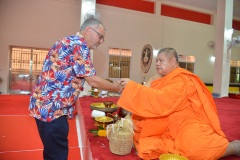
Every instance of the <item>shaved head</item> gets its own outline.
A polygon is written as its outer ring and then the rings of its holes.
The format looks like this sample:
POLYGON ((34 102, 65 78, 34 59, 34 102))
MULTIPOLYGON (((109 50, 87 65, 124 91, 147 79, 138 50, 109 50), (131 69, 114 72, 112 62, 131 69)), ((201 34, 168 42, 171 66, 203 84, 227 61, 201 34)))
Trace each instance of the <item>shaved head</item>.
POLYGON ((159 54, 164 54, 169 58, 175 57, 175 58, 178 63, 178 56, 176 50, 172 48, 165 48, 161 49, 158 53, 159 54))
POLYGON ((156 58, 156 68, 159 75, 164 76, 166 75, 176 68, 179 67, 178 58, 178 56, 176 50, 172 48, 165 48, 161 49, 158 53, 158 54, 156 58))

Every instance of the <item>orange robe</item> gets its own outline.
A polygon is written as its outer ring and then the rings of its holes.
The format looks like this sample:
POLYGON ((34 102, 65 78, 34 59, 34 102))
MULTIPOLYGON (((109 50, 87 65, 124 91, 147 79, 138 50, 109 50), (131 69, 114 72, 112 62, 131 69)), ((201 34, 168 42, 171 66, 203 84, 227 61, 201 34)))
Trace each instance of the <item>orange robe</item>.
POLYGON ((186 70, 179 67, 171 72, 167 75, 152 82, 150 88, 131 81, 126 86, 118 102, 118 105, 127 110, 133 113, 132 116, 135 128, 134 141, 135 146, 138 152, 139 157, 143 159, 154 159, 165 153, 176 153, 184 156, 191 160, 211 160, 218 159, 225 152, 228 145, 228 141, 221 129, 215 104, 211 94, 202 81, 197 76, 186 70))

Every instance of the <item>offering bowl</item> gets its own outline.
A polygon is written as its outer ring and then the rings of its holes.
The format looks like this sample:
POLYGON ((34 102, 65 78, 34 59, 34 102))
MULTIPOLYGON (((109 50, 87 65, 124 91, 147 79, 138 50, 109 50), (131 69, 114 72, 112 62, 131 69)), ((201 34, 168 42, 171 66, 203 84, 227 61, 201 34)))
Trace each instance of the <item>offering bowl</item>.
POLYGON ((111 101, 107 101, 103 102, 103 103, 106 108, 110 108, 113 104, 113 102, 111 101))

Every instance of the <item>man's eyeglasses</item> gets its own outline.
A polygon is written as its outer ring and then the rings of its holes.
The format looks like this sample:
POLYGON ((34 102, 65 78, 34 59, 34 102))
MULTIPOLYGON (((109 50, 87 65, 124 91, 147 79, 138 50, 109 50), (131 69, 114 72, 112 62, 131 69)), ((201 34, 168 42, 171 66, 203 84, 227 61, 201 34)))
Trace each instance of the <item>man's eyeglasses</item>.
POLYGON ((98 34, 99 38, 99 40, 103 40, 104 42, 104 36, 97 31, 91 27, 90 27, 94 32, 98 34))

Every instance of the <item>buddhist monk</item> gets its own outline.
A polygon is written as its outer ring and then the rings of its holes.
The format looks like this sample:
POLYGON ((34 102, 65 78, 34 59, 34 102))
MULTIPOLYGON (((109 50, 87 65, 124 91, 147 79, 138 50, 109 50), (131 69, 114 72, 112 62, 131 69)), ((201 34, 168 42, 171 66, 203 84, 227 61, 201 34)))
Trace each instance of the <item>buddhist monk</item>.
POLYGON ((134 144, 140 158, 146 160, 159 158, 160 154, 172 153, 179 154, 191 160, 215 160, 226 156, 233 155, 240 156, 240 141, 237 140, 229 142, 221 129, 217 111, 214 101, 211 94, 199 77, 188 71, 179 67, 177 52, 172 48, 164 48, 159 51, 156 60, 156 70, 160 77, 157 77, 151 82, 150 87, 144 86, 126 78, 120 80, 119 83, 124 89, 120 98, 117 104, 132 113, 132 118, 134 125, 134 144))

